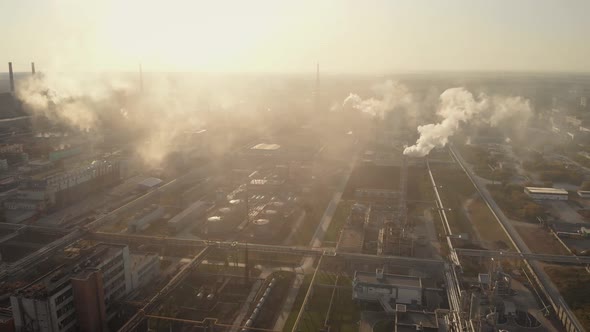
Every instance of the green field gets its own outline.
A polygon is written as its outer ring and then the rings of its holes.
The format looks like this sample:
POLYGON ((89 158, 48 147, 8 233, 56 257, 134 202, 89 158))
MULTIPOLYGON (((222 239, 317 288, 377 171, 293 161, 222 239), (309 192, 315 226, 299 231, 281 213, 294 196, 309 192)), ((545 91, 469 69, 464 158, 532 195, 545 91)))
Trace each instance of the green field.
POLYGON ((355 203, 352 201, 347 201, 341 200, 338 205, 331 221, 330 226, 327 230, 324 238, 324 242, 338 242, 340 236, 340 232, 346 223, 348 217, 352 206, 355 203))
MULTIPOLYGON (((341 331, 358 331, 358 322, 360 319, 360 312, 359 308, 352 300, 352 294, 351 279, 347 277, 340 277, 338 281, 338 285, 346 287, 335 291, 331 288, 316 286, 321 284, 332 285, 336 282, 336 275, 319 272, 315 280, 315 286, 312 295, 308 302, 299 324, 298 331, 317 331, 323 328, 325 323, 333 293, 334 292, 334 302, 331 309, 331 313, 328 322, 332 330, 341 331)), ((295 322, 307 291, 311 280, 311 274, 305 278, 296 300, 292 311, 284 327, 283 331, 291 331, 295 322)))

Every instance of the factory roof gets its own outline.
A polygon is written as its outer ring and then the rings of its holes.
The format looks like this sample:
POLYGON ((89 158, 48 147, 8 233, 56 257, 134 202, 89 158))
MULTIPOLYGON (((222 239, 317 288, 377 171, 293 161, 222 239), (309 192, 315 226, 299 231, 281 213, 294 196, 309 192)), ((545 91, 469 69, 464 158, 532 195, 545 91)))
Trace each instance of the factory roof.
POLYGON ((120 253, 126 245, 110 244, 99 244, 94 247, 83 249, 69 261, 46 274, 20 290, 19 293, 28 298, 44 298, 51 295, 57 290, 62 289, 66 282, 73 278, 81 277, 84 278, 84 269, 89 269, 98 268, 104 262, 111 259, 120 253))
POLYGON ((285 182, 280 180, 264 179, 252 179, 250 182, 251 185, 280 185, 284 183, 285 182))
POLYGON ((159 185, 164 181, 160 179, 153 177, 149 177, 139 182, 138 185, 149 188, 151 188, 155 187, 159 185))
POLYGON ((131 267, 132 269, 139 268, 144 264, 147 262, 151 261, 154 257, 158 257, 159 256, 155 253, 147 253, 143 254, 134 254, 130 255, 131 267))
POLYGON ((529 193, 534 194, 542 194, 563 195, 568 195, 568 193, 565 189, 557 188, 553 188, 533 187, 525 187, 525 188, 529 193))
POLYGON ((380 285, 399 286, 421 288, 422 286, 421 278, 413 276, 409 276, 389 274, 384 273, 382 278, 378 277, 376 273, 372 272, 356 271, 354 276, 354 280, 361 283, 380 285))
POLYGON ((201 213, 205 213, 211 206, 211 204, 207 202, 201 201, 197 201, 189 206, 189 207, 182 211, 172 218, 166 223, 171 224, 177 224, 182 222, 184 218, 193 213, 197 212, 201 213))
POLYGON ((250 148, 253 150, 261 150, 272 151, 277 150, 281 147, 280 146, 279 144, 269 143, 260 143, 250 148))

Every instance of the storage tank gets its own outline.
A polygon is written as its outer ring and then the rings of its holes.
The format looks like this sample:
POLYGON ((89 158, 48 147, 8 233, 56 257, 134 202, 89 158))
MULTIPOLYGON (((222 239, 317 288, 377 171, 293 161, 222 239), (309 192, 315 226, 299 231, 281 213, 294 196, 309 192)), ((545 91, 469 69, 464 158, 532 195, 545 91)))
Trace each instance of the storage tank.
POLYGON ((278 210, 284 207, 285 203, 281 201, 273 201, 268 204, 268 206, 278 210))
POLYGON ((269 219, 257 219, 252 222, 253 231, 253 235, 256 237, 263 238, 272 236, 273 231, 272 230, 272 224, 271 224, 269 219))
POLYGON ((264 218, 273 221, 277 220, 277 219, 279 215, 277 210, 269 209, 263 211, 264 218))

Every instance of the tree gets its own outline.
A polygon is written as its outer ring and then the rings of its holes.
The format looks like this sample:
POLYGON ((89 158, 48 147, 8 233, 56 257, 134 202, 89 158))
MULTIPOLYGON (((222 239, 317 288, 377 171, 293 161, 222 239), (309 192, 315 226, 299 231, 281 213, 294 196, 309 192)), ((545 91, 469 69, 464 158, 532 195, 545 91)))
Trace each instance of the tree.
POLYGON ((535 220, 538 216, 542 216, 544 213, 544 209, 539 205, 535 203, 528 203, 524 206, 523 211, 523 217, 528 220, 535 220))

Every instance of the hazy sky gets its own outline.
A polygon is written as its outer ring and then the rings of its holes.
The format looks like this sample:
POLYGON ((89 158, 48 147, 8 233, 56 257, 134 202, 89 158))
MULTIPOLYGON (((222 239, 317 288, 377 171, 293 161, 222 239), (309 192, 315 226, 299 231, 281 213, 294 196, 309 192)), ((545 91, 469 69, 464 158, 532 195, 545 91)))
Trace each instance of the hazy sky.
POLYGON ((35 60, 39 69, 136 70, 138 62, 142 62, 145 70, 166 71, 312 72, 317 59, 326 72, 378 72, 444 70, 491 70, 590 71, 590 0, 382 0, 335 0, 331 1, 283 0, 258 1, 254 0, 185 0, 150 1, 144 0, 0 0, 0 64, 12 60, 19 71, 28 70, 29 62, 35 60))

